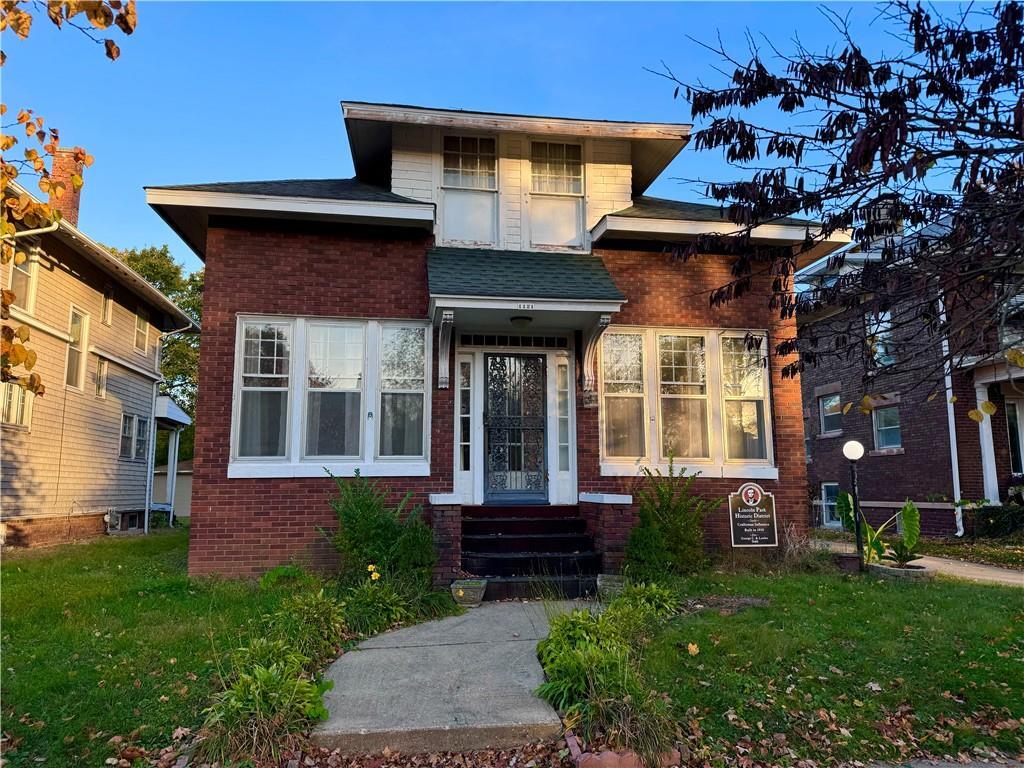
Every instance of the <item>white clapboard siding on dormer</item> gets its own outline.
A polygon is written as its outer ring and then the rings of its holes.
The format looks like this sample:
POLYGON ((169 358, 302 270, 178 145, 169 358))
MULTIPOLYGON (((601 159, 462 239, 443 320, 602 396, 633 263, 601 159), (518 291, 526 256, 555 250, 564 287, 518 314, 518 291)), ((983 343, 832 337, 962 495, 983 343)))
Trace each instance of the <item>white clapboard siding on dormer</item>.
MULTIPOLYGON (((529 203, 531 182, 530 158, 530 136, 523 134, 502 134, 497 137, 498 165, 497 240, 494 246, 512 250, 530 249, 529 203)), ((396 194, 444 206, 444 197, 441 193, 441 149, 444 129, 429 126, 394 125, 392 136, 392 191, 396 194)), ((585 177, 584 218, 586 229, 591 228, 605 215, 631 206, 631 152, 629 139, 582 139, 585 177)), ((445 211, 438 210, 438 222, 444 222, 445 211)), ((444 244, 444 230, 439 227, 440 244, 444 244)), ((589 248, 588 238, 584 235, 584 247, 589 248)), ((476 133, 452 131, 453 134, 476 133)))

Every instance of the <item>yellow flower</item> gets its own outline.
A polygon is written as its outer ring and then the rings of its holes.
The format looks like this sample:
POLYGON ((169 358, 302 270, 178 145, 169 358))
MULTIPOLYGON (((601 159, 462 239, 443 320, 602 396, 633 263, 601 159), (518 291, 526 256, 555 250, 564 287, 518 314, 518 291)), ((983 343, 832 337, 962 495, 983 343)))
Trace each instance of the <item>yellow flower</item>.
POLYGON ((700 650, 698 645, 694 643, 688 643, 687 650, 690 656, 695 656, 699 654, 700 650))
POLYGON ((375 564, 371 564, 367 566, 367 571, 372 573, 376 571, 377 570, 375 564))
POLYGON ((380 574, 378 572, 374 571, 371 575, 371 579, 375 581, 379 579, 380 578, 380 574))
POLYGON ((464 590, 460 588, 461 589, 458 589, 456 594, 457 594, 458 597, 463 597, 465 593, 464 594, 464 590))

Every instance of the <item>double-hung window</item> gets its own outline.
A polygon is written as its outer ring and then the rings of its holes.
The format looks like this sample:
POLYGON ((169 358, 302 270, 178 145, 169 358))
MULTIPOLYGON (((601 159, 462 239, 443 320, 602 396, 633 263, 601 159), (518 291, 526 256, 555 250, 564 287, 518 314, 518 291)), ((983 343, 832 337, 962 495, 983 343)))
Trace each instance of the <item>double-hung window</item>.
POLYGON ((30 314, 34 310, 35 282, 37 270, 37 263, 34 248, 30 255, 19 263, 11 261, 11 270, 9 287, 11 292, 15 294, 13 305, 30 314))
POLYGON ((144 308, 139 308, 136 313, 134 341, 134 347, 136 352, 143 355, 148 355, 149 314, 144 308))
POLYGON ((427 474, 428 394, 429 370, 427 325, 418 323, 294 318, 240 318, 239 323, 231 477, 292 476, 320 476, 326 467, 336 474, 399 475, 427 474))
POLYGON ((874 427, 876 450, 885 450, 898 448, 902 447, 899 411, 899 407, 897 405, 877 408, 872 411, 874 427))
POLYGON ((721 339, 726 455, 727 460, 748 460, 763 461, 768 458, 768 447, 766 429, 766 373, 765 358, 763 352, 764 338, 756 339, 756 344, 749 342, 745 337, 727 336, 721 339))
POLYGON ((764 334, 735 331, 659 328, 625 328, 608 330, 602 337, 600 372, 601 382, 602 473, 607 474, 636 474, 637 464, 664 466, 671 460, 708 475, 731 477, 752 476, 769 478, 778 475, 772 464, 771 425, 764 334))
POLYGON ((70 313, 66 367, 66 377, 65 382, 68 387, 74 389, 82 389, 86 359, 86 346, 88 326, 88 316, 73 306, 70 313))
POLYGON ((285 322, 255 322, 244 324, 242 343, 240 403, 237 454, 241 458, 266 458, 286 456, 289 401, 290 368, 292 349, 292 324, 285 322))
POLYGON ((603 338, 602 366, 604 399, 604 435, 605 455, 614 458, 642 458, 646 456, 645 403, 644 378, 644 336, 637 333, 616 333, 606 332, 603 338))
POLYGON ((441 227, 444 240, 451 243, 492 244, 497 243, 497 143, 495 137, 447 135, 443 137, 442 168, 442 183, 444 199, 441 227))
POLYGON ((840 394, 829 394, 818 398, 820 426, 820 434, 824 435, 838 433, 842 431, 842 407, 840 394))
POLYGON ((146 417, 129 414, 123 414, 121 427, 119 451, 119 457, 128 460, 144 461, 148 460, 148 451, 150 435, 150 420, 146 417))
POLYGON ((119 457, 125 459, 131 459, 133 455, 134 447, 135 416, 123 413, 120 437, 119 457))
POLYGON ((893 334, 893 325, 891 312, 886 311, 870 314, 865 317, 866 333, 869 349, 873 362, 878 367, 886 367, 892 365, 895 361, 893 334))
POLYGON ((584 192, 583 149, 581 144, 545 141, 532 141, 531 145, 530 164, 531 173, 530 224, 530 240, 534 246, 583 247, 583 196, 584 192))
POLYGON ((658 334, 659 393, 660 397, 662 455, 678 458, 710 458, 708 427, 708 396, 705 340, 703 336, 693 335, 658 334))
POLYGON ((12 382, 5 382, 0 385, 0 423, 14 427, 29 428, 31 419, 31 410, 34 393, 12 382))
POLYGON ((820 499, 822 514, 822 525, 829 527, 841 527, 841 522, 837 510, 837 502, 840 491, 839 483, 831 482, 823 482, 820 486, 820 499))
POLYGON ((102 299, 102 304, 101 321, 107 326, 112 325, 114 298, 114 291, 113 286, 108 284, 104 287, 102 299))

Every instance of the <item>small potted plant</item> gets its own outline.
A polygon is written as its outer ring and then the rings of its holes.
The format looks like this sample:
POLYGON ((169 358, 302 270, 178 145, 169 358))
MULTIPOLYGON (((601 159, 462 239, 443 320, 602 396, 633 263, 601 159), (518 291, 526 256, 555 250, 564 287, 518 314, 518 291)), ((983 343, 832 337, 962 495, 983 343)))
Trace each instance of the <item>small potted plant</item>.
POLYGON ((475 578, 467 578, 454 580, 451 585, 451 592, 457 604, 463 607, 475 607, 479 606, 483 599, 487 584, 487 579, 475 578))

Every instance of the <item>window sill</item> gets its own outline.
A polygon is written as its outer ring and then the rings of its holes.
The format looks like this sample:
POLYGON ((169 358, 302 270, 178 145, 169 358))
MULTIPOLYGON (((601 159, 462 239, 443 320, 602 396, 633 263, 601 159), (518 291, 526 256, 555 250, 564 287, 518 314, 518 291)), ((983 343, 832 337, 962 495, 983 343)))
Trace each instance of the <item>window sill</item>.
POLYGON ((887 456, 902 455, 906 452, 903 447, 896 447, 898 448, 893 448, 872 450, 868 452, 868 456, 872 457, 881 456, 887 456))
POLYGON ((821 433, 816 436, 818 440, 826 439, 830 439, 844 436, 842 430, 834 430, 836 431, 825 432, 821 433))
MULTIPOLYGON (((682 461, 678 461, 673 463, 677 470, 685 469, 690 473, 699 473, 701 477, 718 478, 733 478, 775 480, 779 478, 778 467, 762 464, 694 464, 690 467, 682 461)), ((618 463, 602 462, 600 466, 601 476, 638 477, 643 475, 643 467, 666 474, 669 470, 669 465, 634 462, 628 463, 618 463)))
POLYGON ((430 475, 429 462, 422 460, 388 462, 356 462, 340 463, 236 461, 228 464, 227 475, 228 479, 263 478, 325 478, 328 472, 338 477, 354 477, 357 471, 363 477, 424 477, 430 475))

